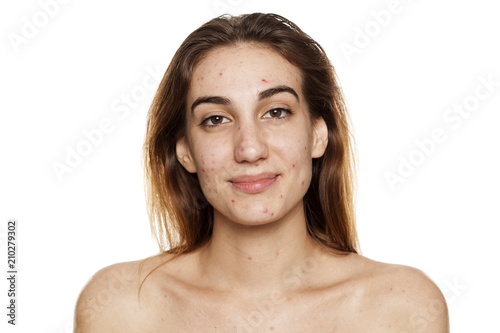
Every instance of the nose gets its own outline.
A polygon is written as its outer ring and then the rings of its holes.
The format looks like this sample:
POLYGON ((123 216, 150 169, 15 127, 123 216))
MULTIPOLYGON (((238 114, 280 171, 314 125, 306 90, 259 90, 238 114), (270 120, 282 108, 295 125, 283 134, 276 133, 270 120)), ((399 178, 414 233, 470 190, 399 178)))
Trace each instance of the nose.
POLYGON ((266 159, 268 156, 267 135, 259 125, 253 122, 246 122, 239 124, 235 138, 235 149, 234 154, 236 162, 245 162, 254 163, 262 159, 266 159))

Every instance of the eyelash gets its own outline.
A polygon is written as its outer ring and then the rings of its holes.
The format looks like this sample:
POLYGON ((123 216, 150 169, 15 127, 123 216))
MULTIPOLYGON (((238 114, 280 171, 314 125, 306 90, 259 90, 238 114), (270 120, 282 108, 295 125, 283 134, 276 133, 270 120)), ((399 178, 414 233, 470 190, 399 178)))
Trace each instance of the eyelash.
MULTIPOLYGON (((272 119, 276 121, 285 119, 291 116, 293 113, 290 109, 284 108, 274 108, 266 112, 266 114, 271 112, 275 110, 279 110, 282 112, 288 113, 287 115, 279 117, 271 117, 266 119, 272 119)), ((206 124, 208 120, 213 118, 215 117, 219 117, 226 118, 226 117, 218 115, 215 115, 208 117, 203 120, 200 125, 201 125, 208 128, 213 128, 221 125, 225 123, 223 123, 210 125, 211 124, 206 124)))

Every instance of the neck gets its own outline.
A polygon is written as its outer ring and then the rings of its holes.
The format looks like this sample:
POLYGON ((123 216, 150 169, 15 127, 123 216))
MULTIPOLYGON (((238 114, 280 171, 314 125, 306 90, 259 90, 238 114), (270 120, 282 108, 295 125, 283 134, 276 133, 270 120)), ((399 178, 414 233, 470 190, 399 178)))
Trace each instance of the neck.
POLYGON ((229 220, 214 211, 214 226, 211 240, 202 250, 200 257, 200 264, 205 278, 209 279, 211 285, 214 285, 221 289, 229 289, 252 295, 303 286, 310 275, 315 273, 307 268, 316 267, 313 261, 318 260, 319 247, 309 235, 307 231, 303 206, 299 206, 281 219, 264 225, 252 226, 242 225, 229 220))

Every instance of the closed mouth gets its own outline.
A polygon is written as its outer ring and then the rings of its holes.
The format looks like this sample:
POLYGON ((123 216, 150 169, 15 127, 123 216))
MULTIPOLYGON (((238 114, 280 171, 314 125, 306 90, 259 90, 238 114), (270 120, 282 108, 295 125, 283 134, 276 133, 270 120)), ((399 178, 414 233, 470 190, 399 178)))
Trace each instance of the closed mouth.
POLYGON ((233 186, 233 187, 242 192, 247 193, 258 193, 262 192, 266 190, 274 184, 278 178, 279 174, 261 174, 253 176, 244 176, 236 177, 229 181, 233 186))

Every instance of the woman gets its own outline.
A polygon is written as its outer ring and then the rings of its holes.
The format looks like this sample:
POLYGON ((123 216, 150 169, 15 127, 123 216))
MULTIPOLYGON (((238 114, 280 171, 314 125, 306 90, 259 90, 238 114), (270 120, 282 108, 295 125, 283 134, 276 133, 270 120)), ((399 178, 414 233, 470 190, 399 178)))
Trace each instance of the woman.
POLYGON ((98 272, 84 289, 76 305, 76 332, 368 332, 448 332, 447 306, 438 288, 421 272, 412 268, 373 261, 358 254, 353 205, 354 178, 348 116, 333 69, 322 48, 293 23, 278 15, 257 13, 235 17, 222 17, 211 20, 190 35, 176 53, 161 83, 150 110, 145 147, 145 162, 152 229, 162 249, 161 254, 139 261, 113 265, 98 272))

